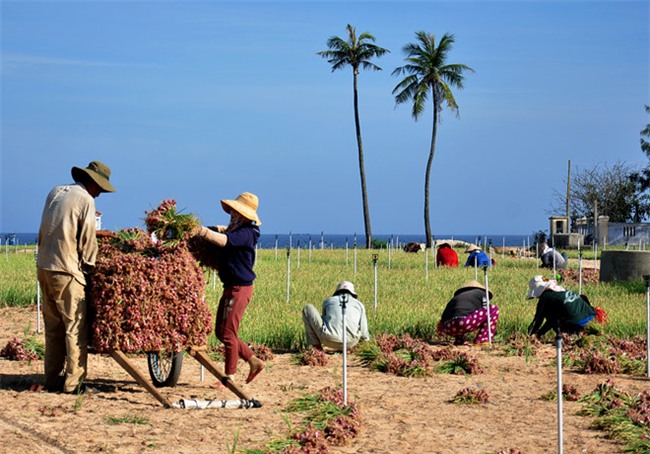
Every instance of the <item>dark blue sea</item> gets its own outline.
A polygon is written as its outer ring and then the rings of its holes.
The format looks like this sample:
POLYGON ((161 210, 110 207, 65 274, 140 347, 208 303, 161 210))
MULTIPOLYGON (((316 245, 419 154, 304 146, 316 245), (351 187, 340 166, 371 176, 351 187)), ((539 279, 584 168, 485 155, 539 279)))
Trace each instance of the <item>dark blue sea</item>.
MULTIPOLYGON (((330 234, 324 233, 298 234, 294 233, 276 234, 262 234, 259 243, 259 248, 272 249, 276 247, 284 249, 289 248, 310 248, 353 248, 355 244, 360 248, 365 247, 365 236, 361 234, 330 234)), ((503 234, 471 235, 440 234, 434 236, 434 240, 458 240, 482 245, 491 244, 496 247, 505 246, 523 246, 533 241, 532 235, 507 235, 503 234)), ((396 234, 392 235, 378 234, 373 239, 389 244, 393 247, 400 247, 410 242, 425 243, 425 238, 423 234, 396 234)), ((0 233, 3 247, 8 243, 10 246, 30 244, 35 244, 37 239, 37 233, 0 233)))

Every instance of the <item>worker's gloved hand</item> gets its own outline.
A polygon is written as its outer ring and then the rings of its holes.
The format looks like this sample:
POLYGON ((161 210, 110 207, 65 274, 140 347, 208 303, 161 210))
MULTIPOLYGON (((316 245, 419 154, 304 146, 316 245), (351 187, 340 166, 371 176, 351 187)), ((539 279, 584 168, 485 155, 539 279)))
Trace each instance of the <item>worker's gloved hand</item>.
POLYGON ((227 237, 224 233, 219 233, 204 226, 201 226, 200 230, 198 235, 203 238, 210 242, 219 246, 225 246, 227 241, 227 237))
POLYGON ((197 235, 200 235, 202 227, 200 224, 198 224, 190 227, 187 232, 188 237, 193 237, 197 235))

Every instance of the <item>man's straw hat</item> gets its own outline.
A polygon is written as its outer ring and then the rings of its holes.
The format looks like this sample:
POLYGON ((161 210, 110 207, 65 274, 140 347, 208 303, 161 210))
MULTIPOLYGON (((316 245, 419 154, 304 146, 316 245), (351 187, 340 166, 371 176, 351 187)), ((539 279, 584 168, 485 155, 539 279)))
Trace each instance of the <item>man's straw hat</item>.
POLYGON ((247 219, 254 222, 259 226, 261 222, 257 214, 258 202, 258 197, 252 193, 244 192, 238 196, 235 200, 221 200, 221 204, 225 212, 230 214, 232 209, 247 219))
POLYGON ((116 192, 116 190, 109 181, 110 175, 111 173, 110 168, 101 162, 97 161, 91 161, 87 168, 73 167, 70 171, 75 182, 80 182, 82 183, 88 178, 92 179, 100 188, 104 192, 116 192))

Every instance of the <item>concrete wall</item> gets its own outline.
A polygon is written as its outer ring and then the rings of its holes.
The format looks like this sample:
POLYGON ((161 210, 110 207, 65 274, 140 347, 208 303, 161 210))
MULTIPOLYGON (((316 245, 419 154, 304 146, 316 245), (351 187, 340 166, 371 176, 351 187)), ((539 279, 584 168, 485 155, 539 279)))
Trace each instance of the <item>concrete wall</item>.
POLYGON ((615 245, 642 246, 646 246, 650 244, 650 225, 646 223, 609 223, 609 227, 608 244, 615 245))
POLYGON ((601 252, 600 279, 601 282, 623 281, 637 280, 642 279, 644 275, 650 275, 650 251, 616 251, 606 250, 601 252))

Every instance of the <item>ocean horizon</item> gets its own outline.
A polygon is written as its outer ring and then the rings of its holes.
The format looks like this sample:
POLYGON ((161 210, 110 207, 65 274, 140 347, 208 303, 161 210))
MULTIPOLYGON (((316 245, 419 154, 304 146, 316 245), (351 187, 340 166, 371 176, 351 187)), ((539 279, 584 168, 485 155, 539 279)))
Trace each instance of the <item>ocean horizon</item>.
MULTIPOLYGON (((365 235, 356 233, 346 234, 331 234, 323 233, 291 233, 275 234, 262 233, 258 243, 259 247, 264 249, 283 248, 332 248, 336 249, 343 248, 365 247, 365 235)), ((528 245, 535 239, 531 235, 495 234, 438 234, 433 236, 433 240, 454 240, 477 244, 491 244, 496 247, 516 247, 528 245)), ((393 247, 401 247, 409 242, 425 243, 425 234, 378 234, 373 235, 373 239, 389 244, 393 247)), ((2 232, 0 234, 1 246, 29 245, 37 244, 37 233, 10 233, 2 232)))

